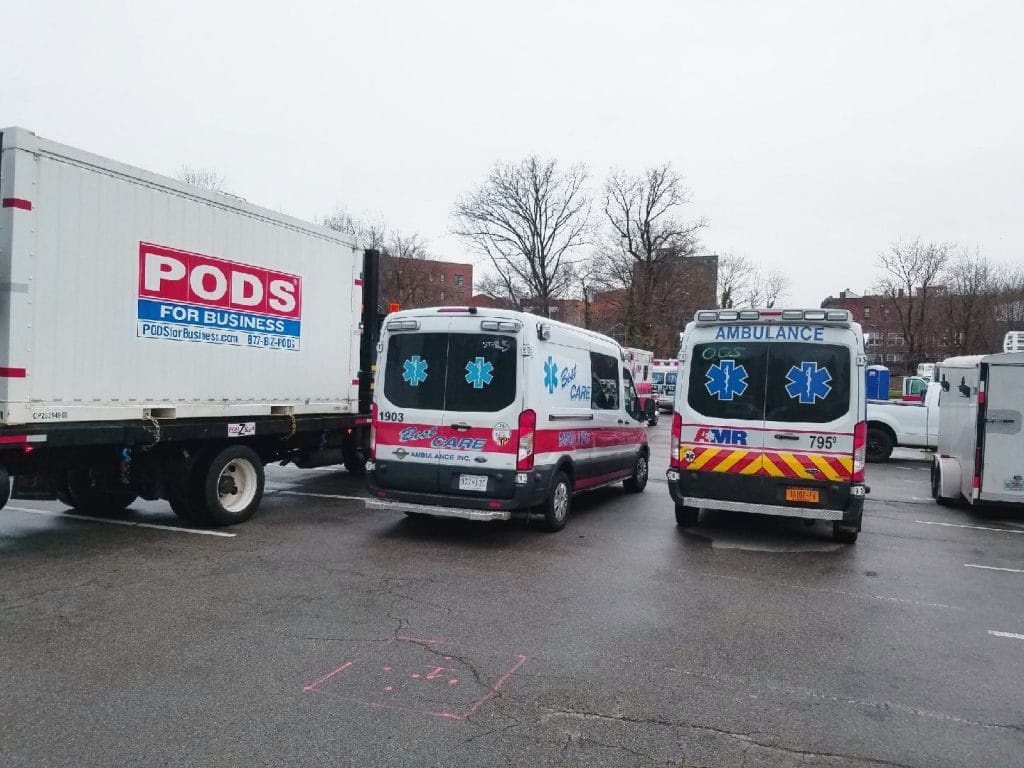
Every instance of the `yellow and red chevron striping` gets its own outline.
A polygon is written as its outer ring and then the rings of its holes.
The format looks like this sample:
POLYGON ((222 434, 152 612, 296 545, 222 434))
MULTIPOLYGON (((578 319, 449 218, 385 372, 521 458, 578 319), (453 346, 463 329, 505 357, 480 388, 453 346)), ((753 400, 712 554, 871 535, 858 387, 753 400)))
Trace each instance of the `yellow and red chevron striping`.
POLYGON ((784 452, 743 448, 696 446, 682 445, 680 449, 680 467, 687 470, 815 480, 825 480, 847 482, 852 480, 853 461, 851 457, 811 453, 784 452))

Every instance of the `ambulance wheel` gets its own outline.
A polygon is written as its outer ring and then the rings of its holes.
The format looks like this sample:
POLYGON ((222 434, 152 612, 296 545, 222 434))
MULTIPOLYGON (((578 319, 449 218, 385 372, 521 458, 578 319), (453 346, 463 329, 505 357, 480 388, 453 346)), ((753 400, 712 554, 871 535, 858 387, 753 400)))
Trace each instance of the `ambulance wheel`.
POLYGON ((565 527, 570 512, 572 495, 571 483, 567 475, 563 472, 558 472, 553 481, 551 491, 542 508, 544 518, 542 528, 549 532, 557 532, 565 527))
POLYGON ((675 504, 675 515, 677 526, 682 527, 694 527, 698 525, 699 521, 699 508, 680 504, 675 504))
POLYGON ((845 544, 852 544, 856 543, 859 532, 857 528, 841 521, 835 521, 833 524, 833 540, 845 544))
POLYGON ((867 435, 866 458, 868 462, 876 463, 887 461, 891 456, 894 446, 894 442, 887 431, 880 428, 873 427, 868 429, 867 435))
POLYGON ((265 481, 264 467, 260 458, 252 449, 245 446, 236 445, 225 448, 196 464, 196 515, 202 523, 218 526, 233 525, 247 521, 255 512, 262 498, 265 481))
POLYGON ((632 475, 623 481, 623 485, 626 492, 633 493, 643 492, 648 482, 649 470, 648 457, 642 453, 637 459, 632 475))
POLYGON ((6 468, 0 466, 0 510, 6 505, 10 498, 11 490, 11 478, 6 468))

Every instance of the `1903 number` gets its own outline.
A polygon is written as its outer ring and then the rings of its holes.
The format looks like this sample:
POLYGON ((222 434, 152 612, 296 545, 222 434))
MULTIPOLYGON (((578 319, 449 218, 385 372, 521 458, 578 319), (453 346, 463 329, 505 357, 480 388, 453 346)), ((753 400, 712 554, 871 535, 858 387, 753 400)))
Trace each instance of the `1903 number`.
POLYGON ((381 421, 388 422, 404 422, 404 413, 388 411, 381 412, 379 417, 381 421))

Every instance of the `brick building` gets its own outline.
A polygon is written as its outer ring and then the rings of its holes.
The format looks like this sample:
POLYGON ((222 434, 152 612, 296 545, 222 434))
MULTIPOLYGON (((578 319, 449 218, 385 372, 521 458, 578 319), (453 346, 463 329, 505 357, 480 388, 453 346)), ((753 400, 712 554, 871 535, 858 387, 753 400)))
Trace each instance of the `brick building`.
POLYGON ((403 309, 446 305, 469 305, 473 294, 473 265, 447 261, 404 258, 382 255, 380 267, 380 302, 384 308, 395 302, 403 309))

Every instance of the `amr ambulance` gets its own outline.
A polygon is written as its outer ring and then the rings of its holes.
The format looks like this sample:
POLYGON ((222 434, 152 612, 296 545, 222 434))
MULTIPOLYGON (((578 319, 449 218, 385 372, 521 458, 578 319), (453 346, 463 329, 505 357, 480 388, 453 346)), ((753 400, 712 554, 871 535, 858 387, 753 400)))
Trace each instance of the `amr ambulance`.
POLYGON ((697 526, 700 509, 714 509, 832 521, 834 539, 853 544, 860 529, 865 492, 864 477, 866 434, 864 345, 862 331, 845 310, 786 310, 700 310, 684 332, 672 430, 668 480, 679 526, 697 526))
POLYGON ((448 516, 477 520, 508 520, 515 514, 535 515, 550 532, 565 527, 574 493, 620 482, 631 492, 642 492, 648 480, 649 452, 644 418, 622 348, 608 337, 531 314, 473 307, 442 307, 393 313, 386 318, 378 351, 378 381, 376 385, 371 443, 374 460, 368 465, 372 507, 397 509, 412 515, 448 516))

